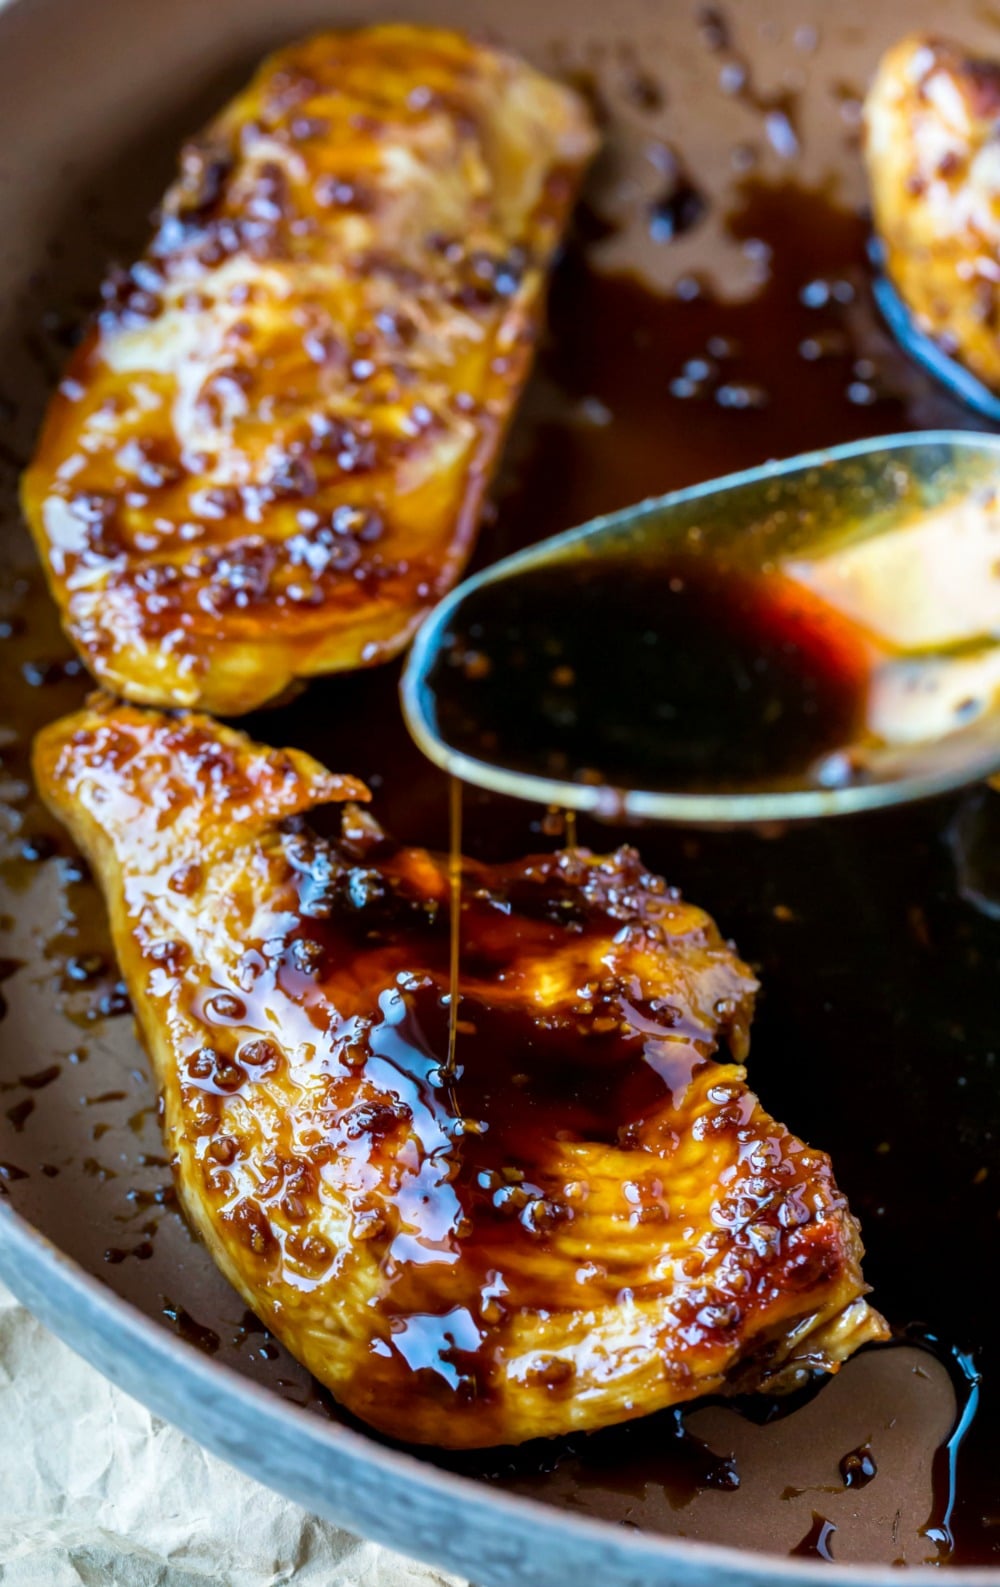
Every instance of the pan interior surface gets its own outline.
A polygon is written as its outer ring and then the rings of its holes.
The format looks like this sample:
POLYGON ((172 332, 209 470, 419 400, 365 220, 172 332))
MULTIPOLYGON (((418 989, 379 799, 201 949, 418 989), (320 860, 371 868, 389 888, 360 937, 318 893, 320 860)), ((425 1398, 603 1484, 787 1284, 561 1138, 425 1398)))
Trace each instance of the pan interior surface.
MULTIPOLYGON (((826 0, 771 0, 735 5, 454 0, 377 0, 362 9, 309 0, 174 0, 169 8, 146 0, 9 0, 0 14, 0 563, 0 844, 0 1209, 20 1214, 53 1245, 34 1249, 30 1296, 66 1295, 62 1253, 134 1308, 149 1336, 179 1335, 200 1388, 222 1364, 248 1383, 248 1424, 265 1443, 269 1404, 308 1411, 311 1460, 330 1448, 330 1498, 245 1448, 247 1469, 347 1523, 366 1514, 335 1462, 349 1446, 386 1461, 386 1532, 407 1547, 404 1489, 426 1494, 412 1549, 489 1584, 563 1581, 557 1526, 601 1520, 604 1531, 577 1530, 609 1583, 718 1581, 724 1559, 692 1545, 738 1548, 744 1580, 804 1580, 818 1558, 861 1584, 897 1565, 984 1567, 1000 1582, 1000 1507, 992 1475, 1000 1414, 1000 1351, 986 1289, 996 1241, 1000 923, 965 900, 989 882, 954 865, 953 834, 974 829, 984 855, 1000 820, 1000 794, 983 793, 787 831, 692 833, 581 823, 580 840, 597 849, 636 841, 648 865, 712 912, 759 972, 765 991, 755 1027, 749 1079, 776 1115, 828 1152, 863 1228, 875 1301, 902 1335, 893 1347, 863 1353, 805 1401, 699 1405, 600 1435, 446 1462, 429 1452, 405 1461, 356 1428, 345 1445, 342 1413, 243 1307, 178 1217, 145 1059, 135 1039, 96 890, 31 792, 26 753, 34 730, 82 701, 90 685, 61 634, 20 520, 15 490, 48 397, 111 259, 128 260, 145 238, 148 214, 172 174, 178 143, 233 92, 269 47, 311 29, 389 17, 457 25, 498 37, 595 96, 606 139, 552 288, 548 327, 481 536, 474 569, 598 514, 774 457, 894 431, 979 424, 891 343, 871 296, 859 137, 860 96, 882 50, 904 32, 940 22, 931 0, 889 0, 859 20, 826 0), (490 1554, 452 1512, 493 1502, 517 1546, 490 1554), (979 1373, 980 1409, 968 1428, 960 1425, 979 1373)), ((262 740, 298 746, 369 782, 381 823, 408 842, 447 846, 447 785, 406 737, 395 667, 314 682, 297 700, 245 723, 262 740)), ((471 790, 463 812, 467 850, 497 860, 558 842, 544 811, 471 790)), ((972 4, 948 15, 948 28, 971 49, 1000 53, 1000 26, 972 4)), ((24 1265, 0 1219, 0 1268, 15 1288, 24 1265)))

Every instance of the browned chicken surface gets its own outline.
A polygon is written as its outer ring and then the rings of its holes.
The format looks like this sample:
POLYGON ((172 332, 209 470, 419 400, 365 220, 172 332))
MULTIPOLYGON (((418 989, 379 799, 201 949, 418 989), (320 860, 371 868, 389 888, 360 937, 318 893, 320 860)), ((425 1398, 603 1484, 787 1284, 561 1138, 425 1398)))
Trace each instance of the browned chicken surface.
POLYGON ((237 714, 279 695, 296 678, 371 664, 397 653, 465 564, 502 436, 529 366, 547 270, 597 137, 580 97, 505 53, 442 30, 383 26, 317 37, 276 53, 183 156, 144 257, 105 283, 103 308, 59 385, 23 489, 23 503, 69 633, 99 681, 132 700, 237 714))
POLYGON ((756 982, 708 916, 648 872, 630 848, 602 857, 577 849, 495 866, 463 861, 454 1062, 448 1064, 451 900, 447 860, 390 843, 357 804, 367 791, 297 752, 269 750, 196 714, 171 717, 106 701, 44 729, 36 745, 36 774, 44 797, 89 858, 108 898, 116 949, 163 1095, 165 1132, 185 1211, 227 1277, 266 1324, 350 1410, 395 1437, 456 1447, 507 1443, 614 1423, 712 1391, 795 1384, 810 1368, 834 1369, 857 1346, 886 1332, 864 1298, 859 1232, 825 1158, 768 1116, 747 1086, 743 1066, 756 982), (348 800, 338 841, 318 838, 301 819, 312 805, 348 800))
POLYGON ((914 35, 893 46, 882 59, 865 103, 865 143, 876 229, 884 245, 886 271, 920 326, 988 385, 1000 391, 1000 138, 1000 62, 970 57, 960 46, 932 36, 914 35))

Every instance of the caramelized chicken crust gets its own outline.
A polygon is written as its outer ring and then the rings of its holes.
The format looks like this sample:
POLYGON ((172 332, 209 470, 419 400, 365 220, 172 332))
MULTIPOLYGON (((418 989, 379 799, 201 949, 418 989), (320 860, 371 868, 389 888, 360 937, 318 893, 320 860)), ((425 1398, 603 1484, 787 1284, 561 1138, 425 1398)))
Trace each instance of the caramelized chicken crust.
POLYGON ((1000 62, 971 58, 957 44, 918 34, 904 39, 884 55, 865 102, 865 145, 876 229, 885 247, 885 270, 921 327, 988 385, 1000 390, 1000 137, 1000 62))
POLYGON ((296 678, 371 664, 400 652, 425 613, 456 580, 469 554, 497 450, 529 366, 548 267, 597 136, 581 98, 513 57, 450 32, 404 25, 319 36, 278 52, 183 155, 145 255, 105 282, 103 307, 55 395, 23 491, 24 507, 69 633, 98 680, 128 699, 236 714, 281 694, 296 678))
POLYGON ((170 717, 106 702, 44 729, 36 745, 36 772, 44 797, 92 862, 108 900, 118 955, 162 1091, 166 1135, 186 1213, 226 1276, 276 1336, 354 1413, 395 1437, 453 1447, 493 1445, 611 1424, 709 1392, 797 1383, 810 1368, 833 1370, 857 1346, 886 1332, 864 1298, 859 1232, 823 1156, 764 1113, 742 1069, 756 981, 707 916, 645 870, 635 851, 549 853, 498 866, 463 861, 455 1064, 448 1065, 450 898, 447 860, 390 843, 357 804, 347 804, 340 841, 318 838, 299 818, 313 804, 367 797, 351 778, 333 776, 303 754, 265 749, 199 715, 170 717))

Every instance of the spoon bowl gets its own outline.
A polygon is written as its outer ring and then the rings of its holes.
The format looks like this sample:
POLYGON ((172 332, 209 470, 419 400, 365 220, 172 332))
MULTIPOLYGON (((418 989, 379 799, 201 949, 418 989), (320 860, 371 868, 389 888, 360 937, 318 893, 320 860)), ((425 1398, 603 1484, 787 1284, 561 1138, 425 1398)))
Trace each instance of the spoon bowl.
POLYGON ((836 815, 919 799, 980 780, 1000 770, 1000 437, 961 432, 931 432, 865 441, 774 463, 653 499, 564 533, 494 565, 456 588, 433 612, 416 637, 400 687, 410 733, 430 759, 463 781, 510 795, 616 819, 707 825, 758 824, 836 815), (699 606, 690 597, 709 568, 718 599, 699 606))

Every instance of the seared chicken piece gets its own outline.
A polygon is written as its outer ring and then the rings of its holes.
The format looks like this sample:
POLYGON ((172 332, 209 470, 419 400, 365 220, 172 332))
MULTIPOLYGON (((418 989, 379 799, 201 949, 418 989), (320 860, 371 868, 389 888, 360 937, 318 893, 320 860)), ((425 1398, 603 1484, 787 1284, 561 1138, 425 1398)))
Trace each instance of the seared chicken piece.
POLYGON ((118 956, 162 1090, 166 1136, 185 1210, 227 1277, 263 1321, 352 1412, 397 1438, 457 1447, 505 1443, 611 1424, 713 1391, 797 1383, 810 1368, 833 1369, 860 1344, 886 1332, 864 1298, 858 1231, 827 1161, 768 1116, 747 1087, 742 1066, 756 982, 707 917, 646 871, 632 849, 601 858, 577 849, 494 867, 463 861, 455 1063, 448 1065, 450 901, 448 863, 420 849, 393 847, 357 805, 348 805, 339 842, 318 838, 298 819, 312 805, 367 796, 351 778, 332 775, 302 753, 270 751, 198 715, 174 718, 108 703, 45 728, 36 745, 36 771, 43 795, 92 862, 108 900, 118 956))
POLYGON ((294 679, 371 664, 400 652, 426 612, 455 581, 467 559, 499 446, 527 371, 543 304, 545 277, 597 136, 581 98, 510 55, 449 32, 403 25, 316 36, 269 58, 243 93, 182 153, 180 175, 166 195, 155 235, 139 263, 105 283, 103 309, 60 384, 23 487, 23 503, 69 634, 99 681, 132 700, 239 714, 281 694, 294 679))
POLYGON ((865 143, 876 229, 884 244, 886 272, 922 329, 988 385, 1000 390, 1000 142, 996 136, 1000 113, 1000 63, 971 57, 955 44, 919 34, 901 41, 883 57, 865 103, 865 143))

